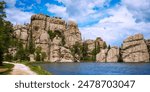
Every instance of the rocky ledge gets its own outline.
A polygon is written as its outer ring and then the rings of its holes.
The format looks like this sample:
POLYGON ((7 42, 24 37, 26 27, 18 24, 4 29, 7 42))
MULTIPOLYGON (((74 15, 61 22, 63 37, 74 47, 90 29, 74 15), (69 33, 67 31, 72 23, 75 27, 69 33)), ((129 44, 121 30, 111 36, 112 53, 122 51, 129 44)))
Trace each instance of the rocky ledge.
POLYGON ((142 34, 136 34, 136 35, 128 37, 128 38, 124 40, 121 48, 120 49, 116 47, 112 47, 108 49, 109 48, 103 49, 97 54, 96 59, 99 62, 150 62, 150 40, 145 40, 142 34))

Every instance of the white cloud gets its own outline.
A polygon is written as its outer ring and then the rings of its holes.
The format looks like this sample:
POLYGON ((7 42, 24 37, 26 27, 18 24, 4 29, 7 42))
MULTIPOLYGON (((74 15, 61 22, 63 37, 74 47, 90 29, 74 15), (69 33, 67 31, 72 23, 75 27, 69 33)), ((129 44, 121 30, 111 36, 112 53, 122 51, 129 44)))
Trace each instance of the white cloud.
POLYGON ((58 2, 63 4, 65 6, 63 6, 66 10, 66 14, 68 15, 68 19, 72 19, 77 21, 79 24, 88 23, 98 20, 98 18, 102 17, 103 13, 98 10, 94 9, 95 8, 99 8, 104 6, 104 4, 110 3, 108 2, 106 3, 106 1, 110 1, 111 0, 56 0, 54 1, 58 1, 58 2))
POLYGON ((133 15, 136 19, 137 22, 146 21, 144 22, 149 22, 150 20, 150 16, 149 18, 150 12, 150 0, 122 0, 122 4, 123 2, 124 6, 125 4, 128 9, 133 15))
POLYGON ((6 4, 7 4, 8 8, 6 8, 6 13, 7 17, 6 20, 10 21, 15 25, 16 24, 20 24, 29 23, 30 21, 31 15, 33 15, 33 13, 32 12, 28 12, 22 11, 23 10, 15 7, 16 1, 17 0, 5 0, 6 4))
POLYGON ((109 6, 109 2, 112 0, 67 0, 54 0, 63 4, 65 6, 52 6, 55 8, 49 7, 49 12, 54 13, 58 15, 61 15, 57 12, 61 12, 63 14, 68 15, 66 16, 70 19, 76 20, 80 25, 89 23, 91 25, 86 26, 80 27, 80 30, 82 34, 83 39, 94 39, 97 37, 102 37, 108 44, 115 45, 120 45, 122 42, 127 36, 139 33, 145 34, 143 35, 147 38, 149 38, 150 36, 147 34, 150 34, 149 30, 150 28, 150 23, 148 22, 144 22, 148 20, 150 13, 149 14, 150 8, 150 3, 149 5, 150 0, 122 0, 121 3, 116 5, 116 6, 109 8, 111 9, 106 9, 102 6, 109 6), (90 23, 94 21, 99 21, 99 23, 93 24, 92 25, 90 23), (98 10, 94 8, 99 8, 98 10), (139 21, 141 22, 136 22, 139 21))
POLYGON ((13 8, 8 8, 10 9, 6 9, 7 19, 8 20, 12 22, 14 24, 20 24, 29 23, 30 21, 30 19, 33 14, 34 13, 29 12, 25 12, 20 10, 21 9, 13 8))
POLYGON ((67 16, 66 9, 66 7, 62 6, 61 6, 50 4, 47 3, 46 5, 48 9, 48 11, 57 15, 57 16, 61 16, 62 17, 67 18, 68 14, 67 16))
POLYGON ((81 31, 84 38, 90 38, 95 39, 97 37, 102 37, 102 39, 106 41, 108 44, 113 45, 121 45, 122 41, 126 38, 127 38, 127 36, 139 33, 145 34, 143 35, 147 38, 149 38, 150 30, 149 32, 150 27, 150 23, 140 22, 141 23, 136 23, 134 18, 133 16, 125 6, 117 6, 117 7, 110 9, 106 11, 109 15, 111 15, 110 17, 106 17, 106 18, 100 20, 99 23, 96 24, 89 27, 84 27, 80 28, 81 31))

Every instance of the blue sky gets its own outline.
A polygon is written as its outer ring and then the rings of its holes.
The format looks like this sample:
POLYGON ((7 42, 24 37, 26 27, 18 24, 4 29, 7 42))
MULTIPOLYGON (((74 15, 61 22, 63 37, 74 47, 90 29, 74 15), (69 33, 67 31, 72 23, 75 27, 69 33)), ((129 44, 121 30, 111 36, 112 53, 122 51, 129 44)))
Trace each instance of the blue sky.
POLYGON ((16 24, 20 24, 29 23, 31 15, 40 13, 45 14, 51 16, 56 16, 61 17, 67 21, 69 20, 73 20, 77 22, 80 30, 82 34, 82 38, 85 39, 95 39, 96 37, 100 37, 105 41, 112 46, 117 45, 119 46, 123 41, 126 38, 131 35, 133 35, 139 33, 145 34, 144 35, 146 39, 150 38, 150 0, 4 0, 7 4, 6 12, 7 16, 7 20, 11 21, 14 25, 16 24))

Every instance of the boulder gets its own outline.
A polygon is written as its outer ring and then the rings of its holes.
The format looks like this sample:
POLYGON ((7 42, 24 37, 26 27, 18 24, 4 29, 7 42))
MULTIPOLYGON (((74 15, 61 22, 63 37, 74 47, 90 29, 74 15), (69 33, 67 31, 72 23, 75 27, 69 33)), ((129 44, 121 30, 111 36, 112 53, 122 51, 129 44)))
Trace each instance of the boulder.
POLYGON ((34 54, 30 54, 29 56, 30 60, 30 62, 35 62, 35 59, 34 54))
POLYGON ((99 62, 106 62, 107 58, 108 49, 101 49, 101 50, 96 56, 96 61, 99 62))
POLYGON ((119 48, 117 47, 110 47, 112 48, 108 51, 107 56, 107 62, 118 62, 120 55, 119 48))
POLYGON ((143 36, 142 34, 136 34, 136 35, 128 37, 126 40, 124 40, 122 48, 122 58, 124 62, 149 62, 149 56, 148 49, 143 36))

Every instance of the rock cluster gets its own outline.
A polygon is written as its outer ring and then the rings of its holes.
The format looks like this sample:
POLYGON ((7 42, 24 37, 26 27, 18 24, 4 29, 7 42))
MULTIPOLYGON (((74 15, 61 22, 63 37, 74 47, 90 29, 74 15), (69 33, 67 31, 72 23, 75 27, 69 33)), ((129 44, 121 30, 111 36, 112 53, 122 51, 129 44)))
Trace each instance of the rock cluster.
MULTIPOLYGON (((44 15, 40 14, 36 14, 31 17, 31 23, 26 25, 18 25, 14 26, 14 30, 13 36, 23 43, 23 47, 25 48, 29 46, 31 39, 35 47, 35 49, 39 47, 41 48, 41 52, 45 52, 46 56, 43 61, 58 62, 75 62, 75 61, 79 62, 81 56, 80 55, 82 54, 72 53, 71 51, 73 47, 77 43, 81 44, 82 46, 84 42, 87 46, 87 56, 91 58, 95 57, 95 53, 99 52, 96 56, 96 61, 101 62, 117 62, 121 61, 126 62, 149 62, 150 60, 150 40, 145 40, 142 34, 137 34, 133 36, 131 36, 124 40, 121 48, 117 47, 115 47, 107 48, 106 43, 100 38, 95 39, 97 40, 87 40, 83 42, 82 41, 80 32, 78 26, 74 21, 70 21, 66 22, 66 21, 60 18, 56 17, 51 17, 44 15), (52 31, 51 36, 49 32, 49 31, 52 31), (52 34, 56 32, 57 34, 52 34)), ((9 52, 14 56, 14 55, 17 51, 18 50, 14 47, 16 49, 10 48, 9 52)), ((32 53, 29 57, 31 61, 34 61, 36 55, 32 53)))
POLYGON ((96 55, 96 60, 99 62, 118 62, 120 57, 120 52, 118 47, 113 47, 109 49, 107 48, 108 49, 103 49, 100 51, 101 52, 96 55))
POLYGON ((122 62, 120 61, 127 62, 149 62, 150 60, 150 56, 148 48, 150 46, 149 42, 150 44, 149 40, 146 41, 146 43, 142 34, 136 34, 136 35, 128 37, 128 38, 123 41, 123 44, 121 48, 120 49, 116 47, 113 47, 109 49, 111 50, 106 49, 99 51, 101 52, 97 54, 96 59, 99 62, 122 62))
POLYGON ((149 56, 148 49, 143 36, 142 34, 136 34, 136 35, 128 37, 126 40, 124 40, 122 48, 122 57, 124 62, 149 62, 149 56))
POLYGON ((88 52, 87 50, 89 58, 91 55, 92 57, 91 53, 91 51, 92 53, 94 49, 97 48, 104 48, 105 43, 106 45, 105 41, 104 41, 99 37, 97 37, 96 40, 93 40, 89 39, 83 42, 87 45, 88 49, 88 52))
MULTIPOLYGON (((77 42, 81 43, 81 34, 78 28, 78 26, 75 22, 71 21, 70 20, 67 24, 63 19, 55 17, 51 17, 41 14, 36 14, 31 17, 31 23, 27 25, 19 26, 21 25, 14 26, 14 37, 21 40, 23 43, 24 47, 25 47, 29 44, 29 40, 32 40, 35 46, 35 48, 40 47, 42 52, 46 53, 46 58, 44 58, 45 61, 56 62, 74 62, 74 57, 73 57, 69 48, 70 48, 77 42), (64 37, 64 39, 56 35, 56 37, 52 38, 48 33, 48 31, 50 31, 54 32, 59 31, 64 37), (65 42, 65 44, 62 44, 62 40, 66 41, 65 42), (32 39, 31 38, 32 35, 32 39)), ((30 58, 33 62, 33 55, 30 55, 30 58)))

